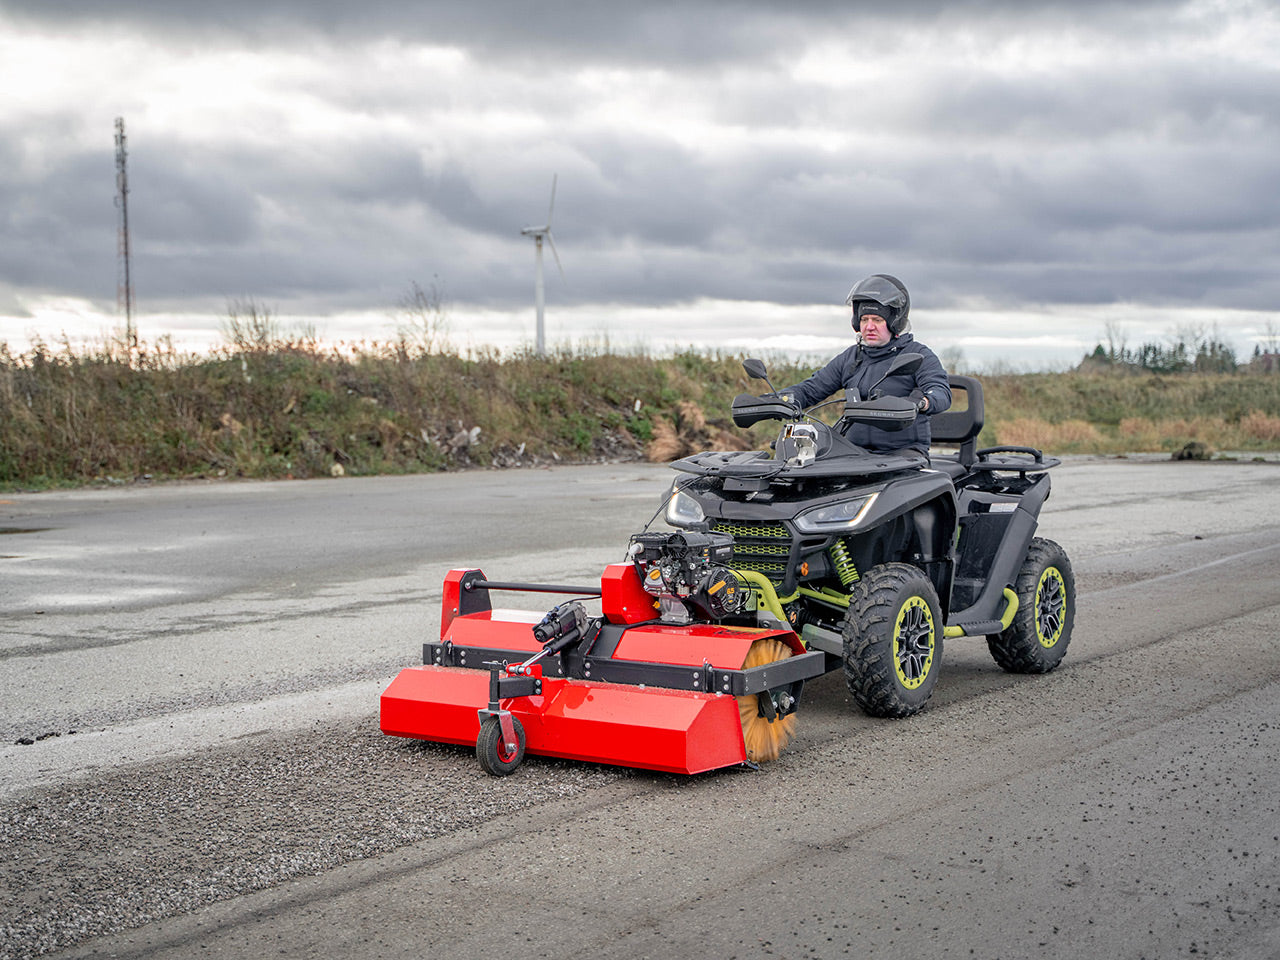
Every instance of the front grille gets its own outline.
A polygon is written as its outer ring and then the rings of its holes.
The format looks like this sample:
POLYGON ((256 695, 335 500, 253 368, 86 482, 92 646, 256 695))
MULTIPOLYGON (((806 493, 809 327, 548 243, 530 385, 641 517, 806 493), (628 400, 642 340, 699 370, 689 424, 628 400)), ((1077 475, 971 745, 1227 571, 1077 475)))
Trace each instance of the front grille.
POLYGON ((726 533, 735 537, 740 536, 754 538, 777 538, 789 540, 790 534, 786 527, 780 524, 769 524, 746 521, 719 519, 713 521, 712 528, 714 532, 726 533))
POLYGON ((788 560, 791 550, 791 535, 784 525, 722 519, 713 521, 711 527, 714 532, 728 534, 734 538, 733 567, 760 572, 773 581, 780 582, 785 578, 788 560))

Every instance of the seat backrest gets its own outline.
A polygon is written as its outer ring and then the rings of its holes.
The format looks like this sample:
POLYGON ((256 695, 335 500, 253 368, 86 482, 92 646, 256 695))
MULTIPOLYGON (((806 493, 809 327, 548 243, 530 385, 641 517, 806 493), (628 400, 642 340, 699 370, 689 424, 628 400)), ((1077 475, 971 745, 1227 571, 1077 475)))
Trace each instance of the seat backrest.
POLYGON ((952 393, 952 403, 949 409, 932 417, 930 423, 932 442, 959 445, 957 460, 966 468, 976 461, 976 440, 984 425, 984 407, 981 383, 974 378, 958 375, 950 375, 949 380, 952 393))

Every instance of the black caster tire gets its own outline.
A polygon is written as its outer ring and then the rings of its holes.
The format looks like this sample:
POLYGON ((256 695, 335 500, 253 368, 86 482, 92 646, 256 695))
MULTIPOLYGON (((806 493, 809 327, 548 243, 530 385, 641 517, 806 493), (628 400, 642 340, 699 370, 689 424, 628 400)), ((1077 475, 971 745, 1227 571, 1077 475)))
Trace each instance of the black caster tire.
POLYGON ((518 718, 512 717, 516 738, 516 751, 508 753, 502 734, 501 725, 498 717, 490 716, 485 719, 481 725, 476 747, 476 754, 482 768, 492 776, 506 776, 514 772, 522 763, 525 755, 526 739, 524 730, 518 718))

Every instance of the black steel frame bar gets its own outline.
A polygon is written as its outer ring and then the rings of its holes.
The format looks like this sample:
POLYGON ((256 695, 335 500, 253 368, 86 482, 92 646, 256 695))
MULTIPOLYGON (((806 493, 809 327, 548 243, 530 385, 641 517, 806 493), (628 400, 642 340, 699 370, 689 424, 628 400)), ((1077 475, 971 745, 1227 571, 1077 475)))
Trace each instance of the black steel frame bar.
MULTIPOLYGON (((546 662, 549 677, 554 669, 562 677, 566 671, 571 678, 604 682, 741 696, 757 693, 826 674, 828 667, 828 656, 818 649, 803 654, 748 669, 723 669, 710 666, 680 665, 584 657, 576 665, 574 657, 549 657, 546 662)), ((530 651, 460 646, 448 642, 424 644, 424 664, 487 670, 486 662, 499 661, 521 663, 529 657, 530 651)))

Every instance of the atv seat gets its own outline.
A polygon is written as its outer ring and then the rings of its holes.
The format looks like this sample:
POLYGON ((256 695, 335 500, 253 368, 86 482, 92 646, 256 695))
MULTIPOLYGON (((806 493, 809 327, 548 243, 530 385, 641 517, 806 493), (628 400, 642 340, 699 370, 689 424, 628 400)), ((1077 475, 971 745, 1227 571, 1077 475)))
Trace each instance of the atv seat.
POLYGON ((933 417, 930 421, 932 444, 958 445, 956 454, 931 454, 931 466, 946 473, 955 481, 971 472, 977 459, 976 440, 984 425, 984 409, 982 388, 979 381, 968 376, 950 375, 949 380, 952 396, 952 403, 949 409, 933 417))

